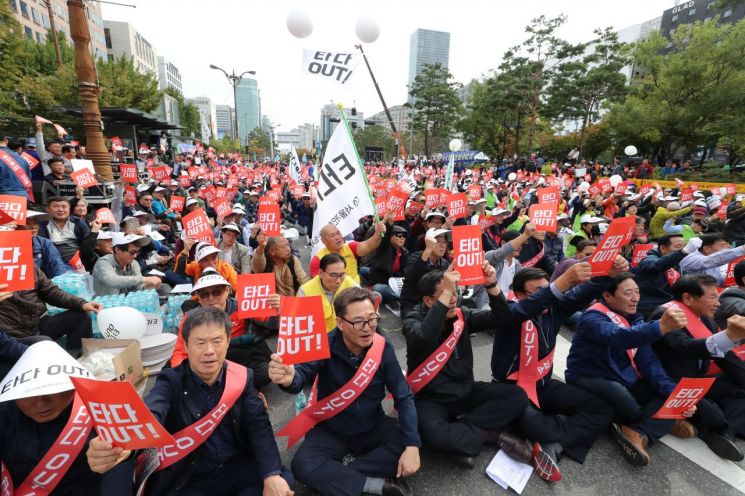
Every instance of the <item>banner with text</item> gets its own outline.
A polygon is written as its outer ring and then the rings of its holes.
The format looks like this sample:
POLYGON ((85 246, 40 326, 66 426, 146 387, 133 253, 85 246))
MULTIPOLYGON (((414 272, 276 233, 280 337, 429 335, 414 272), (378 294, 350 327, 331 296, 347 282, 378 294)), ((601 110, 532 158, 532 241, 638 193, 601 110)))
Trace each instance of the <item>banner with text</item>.
POLYGON ((308 49, 303 49, 303 72, 308 75, 322 78, 330 81, 335 81, 343 85, 350 79, 361 59, 361 55, 355 52, 331 52, 308 49))
POLYGON ((281 299, 279 315, 279 331, 277 345, 277 354, 281 356, 285 365, 302 363, 330 358, 330 353, 321 296, 295 297, 283 297, 281 299))
POLYGON ((241 318, 255 318, 277 316, 277 309, 269 307, 269 296, 276 293, 276 281, 274 273, 242 274, 238 276, 238 289, 236 293, 236 297, 238 306, 238 316, 241 318))
POLYGON ((466 286, 484 284, 486 279, 482 267, 484 256, 482 244, 482 233, 479 225, 469 225, 467 226, 454 226, 452 230, 454 270, 460 273, 461 277, 459 285, 466 286))
POLYGON ((592 266, 592 277, 603 276, 608 274, 614 262, 622 247, 632 240, 636 217, 632 215, 627 217, 619 218, 614 219, 603 236, 598 246, 588 261, 592 266))

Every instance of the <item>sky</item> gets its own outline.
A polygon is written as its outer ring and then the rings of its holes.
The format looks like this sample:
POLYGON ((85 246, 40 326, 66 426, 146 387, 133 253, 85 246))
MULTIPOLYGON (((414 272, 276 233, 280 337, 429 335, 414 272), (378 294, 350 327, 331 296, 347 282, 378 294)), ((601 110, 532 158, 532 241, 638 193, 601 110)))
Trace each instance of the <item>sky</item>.
POLYGON ((136 9, 101 3, 104 19, 130 22, 155 48, 159 56, 164 56, 180 69, 185 97, 209 96, 215 104, 233 105, 232 88, 221 72, 209 69, 210 63, 237 73, 254 69, 262 98, 262 113, 269 116, 278 131, 285 131, 304 123, 319 123, 321 106, 332 101, 355 107, 367 117, 383 109, 363 62, 345 86, 313 78, 302 73, 302 50, 352 51, 359 42, 355 33, 356 21, 363 16, 373 18, 380 27, 380 38, 364 47, 388 107, 406 102, 410 35, 419 28, 451 32, 449 70, 456 80, 465 84, 499 66, 503 52, 527 38, 524 29, 530 20, 543 14, 550 18, 564 13, 569 19, 559 32, 563 38, 575 43, 590 40, 594 28, 612 26, 618 30, 655 18, 674 5, 674 0, 627 0, 612 2, 605 0, 211 0, 115 0, 119 2, 136 4, 136 9), (294 9, 302 9, 313 22, 313 32, 304 39, 295 38, 286 27, 287 16, 294 9))

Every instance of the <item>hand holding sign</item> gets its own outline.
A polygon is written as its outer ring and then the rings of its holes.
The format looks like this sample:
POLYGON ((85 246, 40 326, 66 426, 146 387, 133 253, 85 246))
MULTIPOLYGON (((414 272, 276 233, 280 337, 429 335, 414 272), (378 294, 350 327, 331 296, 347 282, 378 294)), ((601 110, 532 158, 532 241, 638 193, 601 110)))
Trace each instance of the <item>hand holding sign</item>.
POLYGON ((715 377, 708 377, 706 378, 682 378, 674 390, 666 400, 662 408, 652 415, 652 418, 661 419, 683 419, 704 397, 713 384, 716 379, 715 377))
POLYGON ((278 303, 274 297, 276 297, 276 279, 274 273, 257 273, 255 274, 243 274, 238 276, 238 290, 236 294, 238 306, 238 316, 241 318, 251 318, 277 316, 278 303))
POLYGON ((89 466, 92 471, 96 473, 103 474, 107 472, 131 455, 131 450, 125 450, 118 446, 114 446, 110 443, 98 437, 96 437, 90 440, 86 454, 89 466))
POLYGON ((104 207, 97 210, 95 215, 95 219, 101 223, 117 224, 117 223, 112 212, 109 208, 104 207))
POLYGON ((282 357, 275 353, 271 355, 271 356, 268 368, 268 375, 273 383, 286 387, 290 386, 292 384, 294 377, 294 365, 285 365, 282 357))
POLYGON ((636 216, 629 216, 627 217, 614 219, 603 236, 597 248, 588 261, 593 267, 593 276, 600 276, 609 275, 616 271, 614 265, 617 261, 616 259, 622 247, 630 241, 633 236, 633 232, 636 220, 636 216))
POLYGON ((330 358, 330 353, 326 330, 321 296, 310 296, 308 297, 283 297, 280 304, 279 321, 279 336, 277 344, 277 354, 282 357, 285 364, 294 364, 330 358))

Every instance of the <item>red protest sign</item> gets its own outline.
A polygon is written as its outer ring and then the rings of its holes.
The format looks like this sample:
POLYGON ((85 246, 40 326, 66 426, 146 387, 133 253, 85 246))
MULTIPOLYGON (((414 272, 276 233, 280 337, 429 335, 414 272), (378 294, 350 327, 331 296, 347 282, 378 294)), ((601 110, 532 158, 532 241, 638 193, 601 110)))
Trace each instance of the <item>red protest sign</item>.
POLYGON ((275 236, 280 236, 280 220, 281 222, 279 205, 275 203, 260 205, 258 211, 258 217, 257 222, 261 230, 265 232, 266 235, 270 237, 275 236))
POLYGON ((595 184, 593 184, 588 190, 588 191, 592 196, 596 196, 600 195, 602 191, 599 185, 595 184))
POLYGON ((156 167, 149 168, 149 172, 151 177, 157 181, 162 181, 168 179, 170 173, 169 172, 167 166, 160 166, 156 167))
POLYGON ((493 224, 493 217, 483 216, 485 215, 480 215, 478 221, 478 225, 482 231, 482 232, 486 232, 488 228, 492 226, 493 224))
POLYGON ((277 354, 281 356, 285 365, 302 363, 330 358, 330 353, 322 304, 321 296, 299 297, 283 297, 281 299, 279 315, 279 331, 277 345, 277 354))
POLYGON ((539 203, 544 205, 549 204, 560 204, 560 197, 559 188, 556 186, 551 186, 549 187, 541 188, 537 190, 537 196, 539 200, 539 203))
POLYGON ((210 185, 211 186, 208 186, 203 189, 200 188, 200 193, 203 197, 205 199, 209 201, 209 202, 213 202, 216 198, 217 193, 214 186, 210 185))
POLYGON ((646 244, 638 244, 634 245, 633 254, 630 266, 633 267, 637 267, 638 265, 647 255, 654 247, 654 243, 648 243, 646 244))
POLYGON ((405 216, 405 206, 410 194, 400 190, 393 190, 388 194, 386 201, 386 213, 394 212, 394 221, 404 220, 405 216))
POLYGON ((199 241, 210 243, 211 245, 215 245, 215 240, 212 228, 206 215, 202 208, 198 208, 193 211, 182 218, 182 224, 187 237, 191 237, 199 241))
POLYGON ((177 212, 182 212, 185 206, 185 197, 178 196, 173 194, 170 199, 169 207, 172 211, 177 212))
POLYGON ((693 199, 693 192, 694 192, 692 188, 688 188, 681 190, 681 194, 680 201, 683 202, 692 201, 693 199))
POLYGON ((482 198, 482 187, 478 184, 472 184, 468 186, 467 193, 467 197, 469 201, 476 201, 482 198))
POLYGON ((555 233, 557 230, 557 207, 555 203, 544 204, 543 202, 531 205, 529 211, 530 222, 534 225, 537 231, 550 232, 555 233))
POLYGON ((615 190, 615 194, 619 195, 623 195, 627 192, 628 185, 626 182, 621 182, 616 186, 615 190))
POLYGON ((592 266, 592 276, 602 276, 608 274, 620 250, 624 246, 632 239, 635 222, 636 217, 632 215, 627 217, 619 218, 614 219, 603 236, 597 248, 588 261, 592 266))
POLYGON ((135 204, 136 200, 136 189, 133 187, 129 186, 125 186, 124 191, 124 196, 123 198, 126 204, 131 205, 135 204))
POLYGON ((736 281, 734 275, 734 267, 741 261, 745 260, 745 255, 732 261, 728 264, 727 269, 726 278, 724 283, 724 287, 736 286, 739 282, 741 283, 742 281, 736 281))
POLYGON ((598 186, 603 194, 607 194, 608 193, 612 190, 612 186, 608 178, 601 178, 597 183, 598 186))
POLYGON ((441 205, 440 200, 440 194, 442 190, 439 188, 432 188, 434 189, 429 189, 425 191, 425 206, 429 209, 435 208, 441 205))
POLYGON ((277 315, 277 309, 269 306, 269 296, 276 293, 276 281, 274 273, 242 274, 238 276, 236 297, 238 306, 238 318, 247 318, 268 317, 277 315))
POLYGON ((121 180, 128 183, 138 183, 138 170, 136 164, 130 164, 124 163, 119 166, 121 180))
POLYGON ((726 191, 728 195, 733 195, 737 192, 736 189, 736 185, 731 183, 726 185, 726 191))
POLYGON ((34 289, 35 285, 33 264, 32 233, 28 230, 22 231, 0 231, 0 284, 8 284, 7 288, 3 290, 9 292, 21 290, 34 289))
POLYGON ((471 285, 484 284, 486 280, 482 269, 482 265, 484 258, 484 254, 482 244, 482 234, 480 226, 476 225, 469 225, 467 226, 454 226, 452 231, 454 270, 460 273, 461 277, 459 285, 467 286, 471 285))
POLYGON ((386 196, 382 196, 374 199, 374 202, 377 213, 379 217, 383 217, 385 215, 386 211, 387 198, 386 196))
POLYGON ((300 200, 305 192, 305 188, 304 185, 300 184, 295 184, 292 189, 292 193, 296 200, 300 200))
POLYGON ((95 215, 95 219, 103 224, 107 223, 111 224, 115 224, 117 223, 112 212, 109 208, 101 208, 96 211, 95 215))
POLYGON ((25 225, 27 216, 27 200, 25 196, 7 195, 0 195, 0 224, 4 224, 14 222, 18 225, 25 225))
POLYGON ((266 192, 266 196, 272 199, 273 202, 278 203, 280 202, 281 198, 281 190, 279 189, 270 189, 270 190, 266 192))
POLYGON ((216 188, 216 198, 219 199, 226 198, 228 191, 228 189, 224 187, 220 187, 216 188))
POLYGON ((34 157, 28 153, 24 151, 25 152, 21 153, 21 157, 28 163, 30 169, 32 170, 41 162, 34 157))
POLYGON ((70 174, 70 178, 74 181, 76 185, 86 189, 90 187, 98 185, 98 182, 93 174, 88 168, 83 168, 70 174))
POLYGON ((72 268, 78 272, 85 273, 86 271, 85 267, 81 260, 79 250, 70 258, 69 264, 72 268))
POLYGON ((464 218, 466 215, 466 197, 465 193, 458 193, 454 194, 451 194, 448 199, 448 212, 449 216, 455 219, 464 218))
POLYGON ((232 211, 232 207, 228 199, 224 198, 218 200, 213 203, 213 207, 217 215, 217 217, 221 219, 233 212, 232 211))
POLYGON ((98 435, 101 439, 125 450, 142 449, 175 444, 175 440, 155 418, 129 382, 108 381, 71 377, 72 381, 76 391, 84 402, 98 435))
POLYGON ((706 378, 682 378, 673 391, 666 400, 662 408, 652 415, 652 418, 663 419, 684 419, 683 413, 696 405, 706 394, 716 379, 715 377, 708 377, 706 378))
POLYGON ((261 196, 258 202, 260 207, 263 205, 271 205, 275 203, 270 197, 266 196, 261 196))
POLYGON ((191 185, 191 179, 189 176, 185 175, 181 175, 180 177, 179 175, 179 182, 182 187, 187 188, 191 185))

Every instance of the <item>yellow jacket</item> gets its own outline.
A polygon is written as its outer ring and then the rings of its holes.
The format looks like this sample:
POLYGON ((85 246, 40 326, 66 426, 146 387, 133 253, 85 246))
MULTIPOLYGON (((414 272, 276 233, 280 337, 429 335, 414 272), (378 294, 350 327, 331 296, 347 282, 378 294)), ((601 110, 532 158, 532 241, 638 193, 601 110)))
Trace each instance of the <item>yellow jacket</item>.
MULTIPOLYGON (((358 284, 360 284, 360 277, 359 277, 357 260, 352 250, 347 243, 344 243, 342 250, 339 254, 345 259, 346 265, 346 273, 358 284)), ((331 252, 324 246, 315 256, 317 257, 319 261, 326 255, 331 252)))
MULTIPOLYGON (((321 296, 327 333, 336 327, 336 314, 332 302, 328 301, 327 297, 320 280, 320 276, 316 276, 309 281, 301 286, 300 289, 305 296, 321 296)), ((342 291, 348 288, 358 286, 352 278, 347 275, 343 281, 339 289, 335 292, 334 297, 342 291)))

